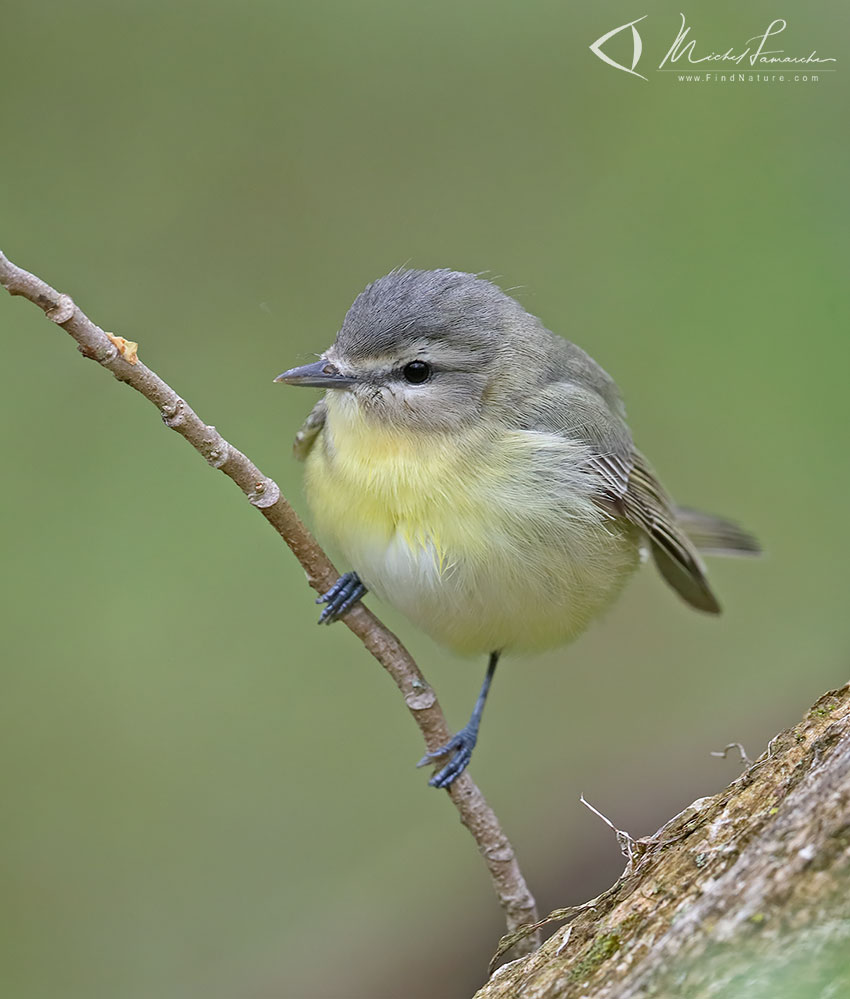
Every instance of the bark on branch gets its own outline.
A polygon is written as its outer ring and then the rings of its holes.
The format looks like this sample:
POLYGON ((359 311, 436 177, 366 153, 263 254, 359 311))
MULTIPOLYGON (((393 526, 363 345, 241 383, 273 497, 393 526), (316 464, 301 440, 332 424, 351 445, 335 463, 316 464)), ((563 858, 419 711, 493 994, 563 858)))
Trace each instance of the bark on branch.
POLYGON ((850 684, 822 696, 799 724, 772 739, 766 752, 720 794, 697 800, 650 837, 623 843, 629 861, 617 884, 591 902, 552 914, 556 919, 572 919, 532 955, 502 966, 476 995, 476 999, 822 999, 850 996, 850 684))
MULTIPOLYGON (((280 491, 279 486, 211 426, 206 425, 181 397, 136 357, 136 346, 99 328, 75 304, 69 296, 60 293, 34 275, 14 265, 0 251, 0 284, 12 295, 22 296, 36 305, 76 340, 83 355, 96 361, 151 401, 159 410, 166 425, 181 435, 213 466, 232 479, 288 545, 304 569, 310 585, 319 593, 326 591, 340 575, 280 491)), ((504 913, 509 931, 536 919, 535 903, 520 870, 515 854, 492 809, 467 773, 462 774, 447 791, 483 857, 504 913)), ((450 734, 436 695, 399 639, 360 603, 346 614, 343 621, 396 682, 430 752, 446 742, 450 734)), ((537 942, 533 936, 520 945, 522 953, 528 953, 537 942)))

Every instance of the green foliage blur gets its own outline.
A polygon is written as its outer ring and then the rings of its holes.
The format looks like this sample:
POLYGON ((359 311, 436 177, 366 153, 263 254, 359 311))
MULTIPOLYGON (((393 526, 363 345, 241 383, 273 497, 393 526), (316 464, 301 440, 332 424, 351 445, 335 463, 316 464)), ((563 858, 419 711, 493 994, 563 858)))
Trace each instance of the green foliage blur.
MULTIPOLYGON (((289 443, 316 394, 272 384, 273 376, 328 346, 351 300, 368 281, 401 264, 487 272, 555 330, 587 348, 620 382, 637 440, 679 501, 738 518, 762 538, 769 557, 710 566, 727 613, 716 621, 689 611, 650 570, 641 574, 612 613, 571 648, 504 665, 496 681, 471 771, 505 823, 543 911, 588 899, 611 883, 622 865, 613 837, 578 801, 580 792, 634 836, 650 832, 691 800, 722 788, 738 770, 708 754, 735 739, 754 755, 823 691, 847 680, 850 621, 846 608, 848 164, 846 10, 833 4, 723 3, 686 12, 701 47, 724 48, 761 32, 775 16, 788 18, 787 47, 839 55, 837 70, 810 84, 689 84, 650 71, 646 82, 602 64, 587 48, 595 38, 643 13, 644 65, 656 65, 679 26, 678 7, 655 3, 362 2, 31 2, 2 11, 1 249, 73 297, 101 326, 140 343, 140 355, 306 510, 289 443)), ((479 986, 503 924, 479 857, 449 804, 413 766, 423 747, 395 688, 344 627, 318 630, 312 596, 294 559, 236 489, 162 425, 151 406, 76 354, 72 341, 27 302, 0 297, 3 591, 2 596, 2 994, 19 999, 384 999, 461 999, 479 986)), ((485 667, 445 653, 373 600, 418 658, 454 726, 465 721, 485 667)), ((624 35, 607 49, 623 62, 632 51, 624 35)))

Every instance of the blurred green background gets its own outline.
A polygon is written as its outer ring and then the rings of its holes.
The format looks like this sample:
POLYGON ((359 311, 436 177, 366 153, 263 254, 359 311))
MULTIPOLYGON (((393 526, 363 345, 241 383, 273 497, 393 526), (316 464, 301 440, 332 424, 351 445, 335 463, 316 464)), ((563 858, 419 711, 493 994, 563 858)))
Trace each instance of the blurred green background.
MULTIPOLYGON (((649 832, 694 798, 720 789, 739 769, 708 754, 737 739, 754 755, 826 688, 847 680, 850 621, 846 610, 847 372, 847 6, 726 2, 687 12, 701 48, 728 48, 785 16, 787 48, 840 56, 836 71, 814 84, 689 85, 650 71, 647 83, 603 65, 587 48, 602 33, 643 13, 644 67, 657 65, 679 26, 678 6, 528 2, 103 3, 5 5, 0 48, 4 95, 0 248, 74 298, 103 327, 139 341, 141 356, 305 509, 290 441, 315 394, 272 385, 271 377, 329 345, 351 300, 368 281, 401 264, 487 271, 554 329, 587 348, 620 382, 636 438, 679 501, 734 516, 761 535, 770 558, 710 566, 727 613, 717 621, 692 613, 647 570, 613 611, 571 648, 505 665, 496 682, 472 772, 505 824, 543 911, 598 894, 622 867, 613 837, 578 801, 580 792, 634 836, 649 832)), ((481 861, 445 797, 427 788, 418 733, 391 682, 343 627, 318 631, 312 596, 294 559, 234 487, 163 427, 151 406, 76 354, 71 340, 24 301, 0 298, 5 384, 0 401, 3 463, 2 732, 3 994, 21 999, 464 998, 478 985, 503 924, 481 861)), ((485 664, 454 659, 373 601, 414 652, 456 727, 466 719, 485 664)), ((631 48, 618 38, 607 49, 623 61, 631 48)))

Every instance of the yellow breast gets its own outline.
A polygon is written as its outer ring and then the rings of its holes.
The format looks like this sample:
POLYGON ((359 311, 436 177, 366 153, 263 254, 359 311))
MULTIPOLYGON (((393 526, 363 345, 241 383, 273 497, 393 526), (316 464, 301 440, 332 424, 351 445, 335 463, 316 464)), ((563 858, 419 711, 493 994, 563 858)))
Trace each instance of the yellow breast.
MULTIPOLYGON (((456 439, 432 434, 425 438, 397 432, 367 423, 354 407, 340 418, 333 412, 307 463, 307 488, 313 510, 325 533, 330 534, 351 558, 352 550, 400 540, 412 549, 430 550, 436 558, 436 568, 445 570, 451 550, 476 548, 476 532, 470 530, 470 519, 480 518, 480 476, 469 457, 476 444, 470 437, 461 446, 456 439)), ((374 580, 372 588, 380 588, 380 581, 374 580)))
POLYGON ((579 468, 581 448, 559 438, 518 431, 497 433, 467 430, 461 435, 411 435, 368 422, 345 396, 336 406, 329 396, 328 419, 307 460, 306 487, 321 538, 333 541, 369 589, 401 610, 438 641, 460 652, 488 652, 496 649, 543 648, 573 638, 614 595, 638 560, 634 538, 606 519, 593 502, 579 468))

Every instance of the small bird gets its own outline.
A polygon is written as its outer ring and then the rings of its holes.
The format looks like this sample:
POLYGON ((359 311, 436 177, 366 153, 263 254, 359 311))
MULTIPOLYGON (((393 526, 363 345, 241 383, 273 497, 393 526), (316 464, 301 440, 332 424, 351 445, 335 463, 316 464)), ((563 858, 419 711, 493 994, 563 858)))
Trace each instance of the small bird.
POLYGON ((721 611, 699 554, 758 554, 757 540, 730 521, 675 505, 634 445, 619 392, 612 378, 582 349, 554 334, 493 283, 472 274, 443 269, 394 271, 368 285, 351 306, 332 346, 315 362, 283 372, 274 381, 326 390, 295 438, 295 455, 306 462, 306 492, 320 536, 333 542, 352 566, 318 602, 326 603, 319 623, 335 621, 370 590, 399 610, 440 643, 460 653, 489 655, 486 676, 469 722, 445 744, 419 761, 419 766, 449 758, 428 783, 445 789, 465 770, 477 740, 483 709, 500 654, 544 649, 572 641, 611 603, 648 553, 669 585, 692 607, 714 615, 721 611))

